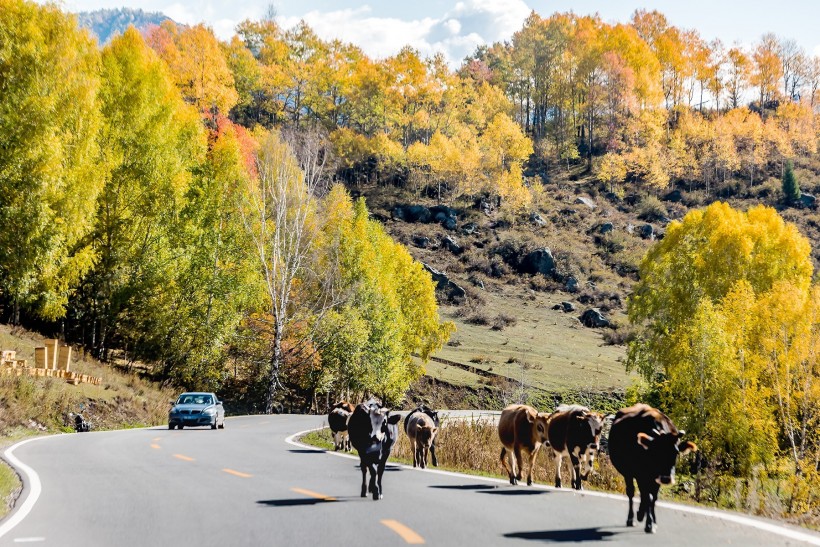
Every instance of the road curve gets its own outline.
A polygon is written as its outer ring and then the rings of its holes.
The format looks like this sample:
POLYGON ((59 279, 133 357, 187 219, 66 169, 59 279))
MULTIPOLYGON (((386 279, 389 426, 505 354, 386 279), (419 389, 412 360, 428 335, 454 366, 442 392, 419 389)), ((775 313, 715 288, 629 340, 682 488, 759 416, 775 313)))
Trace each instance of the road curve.
POLYGON ((29 544, 68 547, 171 545, 194 546, 325 545, 479 545, 604 542, 614 545, 820 545, 820 535, 732 513, 711 513, 698 508, 677 509, 666 504, 657 508, 660 526, 656 535, 646 535, 641 527, 625 528, 626 498, 541 487, 514 487, 497 480, 390 465, 384 477, 385 499, 377 502, 358 496, 361 477, 356 460, 308 448, 289 439, 296 432, 323 426, 323 416, 279 416, 230 417, 224 430, 190 429, 170 431, 165 428, 60 435, 32 440, 6 450, 6 457, 25 478, 25 491, 14 512, 0 523, 0 546, 29 544))

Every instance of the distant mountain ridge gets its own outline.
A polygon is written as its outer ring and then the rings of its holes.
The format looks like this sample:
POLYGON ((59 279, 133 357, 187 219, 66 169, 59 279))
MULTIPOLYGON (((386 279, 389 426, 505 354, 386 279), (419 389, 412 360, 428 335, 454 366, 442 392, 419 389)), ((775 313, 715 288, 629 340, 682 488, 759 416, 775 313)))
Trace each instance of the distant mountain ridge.
POLYGON ((115 8, 76 13, 80 27, 86 28, 96 35, 101 45, 106 44, 115 36, 122 33, 131 25, 141 31, 152 25, 160 25, 163 21, 172 20, 161 12, 146 12, 141 9, 121 8, 115 8))

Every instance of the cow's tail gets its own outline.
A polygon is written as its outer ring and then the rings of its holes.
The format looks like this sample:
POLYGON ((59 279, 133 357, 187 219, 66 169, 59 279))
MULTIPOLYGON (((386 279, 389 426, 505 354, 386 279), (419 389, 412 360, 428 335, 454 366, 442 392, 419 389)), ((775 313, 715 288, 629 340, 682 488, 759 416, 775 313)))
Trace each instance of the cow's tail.
POLYGON ((506 455, 507 449, 503 445, 501 450, 500 457, 500 461, 505 468, 506 468, 506 455))

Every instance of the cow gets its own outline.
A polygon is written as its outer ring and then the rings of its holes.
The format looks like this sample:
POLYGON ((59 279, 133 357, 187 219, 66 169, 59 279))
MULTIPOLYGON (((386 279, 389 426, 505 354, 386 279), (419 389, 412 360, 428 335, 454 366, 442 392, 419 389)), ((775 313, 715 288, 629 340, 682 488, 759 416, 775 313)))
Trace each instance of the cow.
MULTIPOLYGON (((421 404, 407 415, 404 420, 404 427, 405 433, 408 433, 408 422, 412 416, 420 412, 424 413, 431 418, 436 428, 440 428, 440 420, 437 411, 431 409, 422 404, 421 404)), ((438 467, 436 451, 436 442, 434 437, 429 448, 429 452, 431 457, 433 467, 438 467)))
POLYGON ((655 504, 661 484, 674 484, 674 474, 677 455, 698 450, 695 444, 681 439, 686 432, 677 429, 673 422, 659 410, 640 403, 619 411, 616 415, 609 434, 609 450, 611 462, 617 471, 624 477, 629 504, 627 526, 634 526, 633 499, 635 488, 633 481, 637 481, 641 498, 637 517, 640 522, 646 517, 645 532, 653 534, 656 530, 655 504))
POLYGON ((341 450, 351 451, 350 439, 347 430, 347 421, 355 408, 352 404, 345 401, 341 401, 333 406, 328 416, 328 424, 333 435, 334 443, 334 450, 341 450))
POLYGON ((529 453, 529 472, 527 478, 527 485, 531 485, 533 468, 538 451, 547 440, 548 414, 538 412, 530 406, 513 404, 503 410, 498 423, 498 430, 499 438, 503 446, 501 451, 500 458, 502 464, 509 476, 510 484, 516 485, 518 480, 521 480, 523 463, 521 451, 523 450, 529 453), (506 456, 509 451, 509 466, 506 456))
POLYGON ((427 414, 423 412, 415 412, 405 418, 405 430, 410 440, 413 451, 413 467, 418 466, 423 469, 427 466, 427 455, 435 439, 438 429, 432 418, 427 414))
POLYGON ((369 491, 375 501, 383 498, 382 476, 391 451, 398 438, 398 423, 401 418, 401 414, 391 414, 389 410, 384 408, 374 399, 356 406, 348 421, 348 432, 351 444, 359 453, 362 476, 361 497, 366 497, 369 491), (367 474, 368 470, 370 474, 369 486, 367 482, 367 474))
POLYGON ((561 465, 563 456, 568 455, 572 466, 572 489, 581 490, 582 486, 582 480, 586 480, 593 467, 595 456, 598 449, 603 422, 603 418, 600 414, 592 412, 586 407, 578 405, 563 405, 550 415, 547 433, 555 462, 555 488, 561 488, 561 465))

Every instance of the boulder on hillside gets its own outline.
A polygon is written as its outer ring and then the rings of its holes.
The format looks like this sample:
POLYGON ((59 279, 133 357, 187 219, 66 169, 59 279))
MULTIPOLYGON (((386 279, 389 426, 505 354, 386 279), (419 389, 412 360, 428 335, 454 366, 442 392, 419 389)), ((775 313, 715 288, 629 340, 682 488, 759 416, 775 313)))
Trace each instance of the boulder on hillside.
POLYGON ((544 227, 548 224, 546 222, 540 214, 536 212, 532 212, 529 218, 532 223, 540 227, 544 227))
POLYGON ((609 320, 605 318, 599 308, 589 308, 579 318, 583 325, 590 328, 599 328, 608 327, 610 324, 609 320))
POLYGON ((448 235, 442 239, 442 247, 443 247, 452 253, 457 255, 462 253, 464 249, 452 236, 448 235))
POLYGON ((464 224, 461 228, 462 233, 466 235, 471 235, 475 233, 476 233, 477 229, 478 228, 476 224, 472 222, 467 222, 469 223, 464 224))
POLYGON ((613 223, 609 222, 604 222, 597 227, 597 231, 601 234, 606 234, 614 231, 614 227, 613 223))
POLYGON ((637 228, 637 232, 642 239, 654 239, 655 233, 654 227, 650 224, 643 224, 637 228))
POLYGON ((803 207, 810 208, 815 208, 817 198, 810 194, 805 193, 801 193, 801 197, 799 198, 799 202, 803 207))
POLYGON ((571 302, 568 301, 564 301, 560 303, 560 308, 563 312, 568 313, 575 311, 576 309, 575 305, 571 302))
POLYGON ((580 196, 575 199, 575 204, 581 204, 587 207, 592 210, 596 209, 597 205, 596 205, 595 201, 588 197, 580 196))
POLYGON ((431 214, 428 208, 420 205, 396 205, 392 211, 392 216, 397 219, 412 223, 418 222, 425 223, 429 223, 431 219, 431 214))
POLYGON ((546 248, 537 249, 528 253, 520 261, 518 270, 523 273, 536 274, 541 274, 550 277, 554 276, 556 266, 554 258, 550 249, 546 248))
POLYGON ((428 237, 415 235, 412 238, 412 243, 417 247, 427 249, 430 245, 430 240, 428 237))
POLYGON ((564 280, 564 285, 566 290, 571 293, 576 293, 579 289, 578 284, 578 280, 573 276, 569 276, 564 280))
POLYGON ((466 295, 466 291, 461 287, 452 281, 446 274, 431 267, 427 263, 422 263, 424 269, 430 273, 433 280, 436 284, 436 289, 444 293, 449 300, 460 298, 464 298, 466 295))

